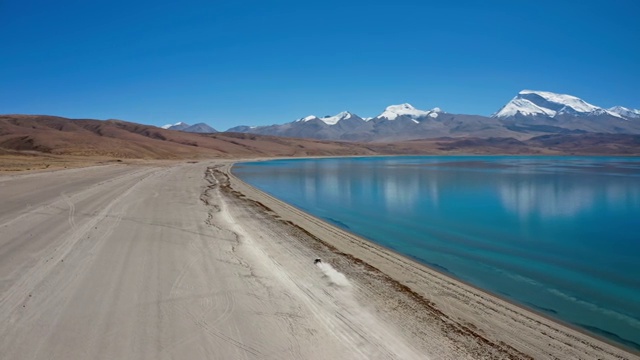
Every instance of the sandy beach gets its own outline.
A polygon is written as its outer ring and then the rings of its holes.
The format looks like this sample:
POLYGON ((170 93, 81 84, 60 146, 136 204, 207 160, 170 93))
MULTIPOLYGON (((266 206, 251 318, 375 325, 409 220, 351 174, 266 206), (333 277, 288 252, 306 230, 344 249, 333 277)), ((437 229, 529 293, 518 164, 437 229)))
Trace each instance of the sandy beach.
POLYGON ((136 165, 119 164, 17 175, 0 175, 0 353, 3 359, 575 359, 640 359, 639 356, 506 302, 321 221, 246 184, 231 175, 231 160, 192 163, 136 165))

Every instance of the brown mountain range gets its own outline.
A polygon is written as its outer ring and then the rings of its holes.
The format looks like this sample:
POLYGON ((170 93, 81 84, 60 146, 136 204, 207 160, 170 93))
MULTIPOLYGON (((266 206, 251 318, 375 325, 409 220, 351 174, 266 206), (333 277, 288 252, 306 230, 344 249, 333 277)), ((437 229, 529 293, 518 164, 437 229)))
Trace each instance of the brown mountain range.
POLYGON ((15 163, 38 163, 32 168, 47 167, 47 160, 51 165, 67 163, 69 159, 98 160, 102 161, 135 159, 148 160, 181 160, 186 159, 280 157, 364 155, 429 154, 605 154, 640 155, 640 135, 598 134, 548 135, 524 140, 505 138, 448 138, 417 140, 385 143, 371 143, 315 140, 240 133, 224 133, 206 134, 188 133, 117 120, 66 119, 61 117, 34 115, 0 115, 0 169, 21 168, 15 163))

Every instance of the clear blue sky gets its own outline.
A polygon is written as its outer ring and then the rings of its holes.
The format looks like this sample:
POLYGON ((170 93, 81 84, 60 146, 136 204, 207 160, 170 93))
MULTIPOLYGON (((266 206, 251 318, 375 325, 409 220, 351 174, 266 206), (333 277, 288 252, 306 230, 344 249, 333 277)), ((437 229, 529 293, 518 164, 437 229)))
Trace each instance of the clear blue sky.
POLYGON ((241 124, 262 125, 287 122, 311 114, 322 116, 348 110, 363 116, 377 116, 388 105, 408 102, 421 109, 440 107, 447 112, 490 115, 523 89, 544 90, 575 95, 595 105, 640 108, 640 0, 581 1, 565 0, 512 1, 329 1, 238 1, 0 0, 0 113, 48 114, 76 118, 120 119, 155 125, 184 121, 188 123, 205 122, 220 130, 241 124))

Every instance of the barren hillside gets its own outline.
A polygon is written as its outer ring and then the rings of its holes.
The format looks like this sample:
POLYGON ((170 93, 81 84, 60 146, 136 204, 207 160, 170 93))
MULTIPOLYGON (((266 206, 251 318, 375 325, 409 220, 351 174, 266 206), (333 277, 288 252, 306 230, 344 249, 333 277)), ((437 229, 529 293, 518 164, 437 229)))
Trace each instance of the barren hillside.
POLYGON ((325 156, 421 154, 601 154, 640 155, 640 135, 604 134, 550 135, 537 137, 524 141, 507 138, 444 138, 382 143, 367 143, 315 140, 240 133, 197 134, 163 129, 157 127, 116 120, 105 121, 82 119, 77 120, 51 116, 31 115, 0 115, 0 170, 15 170, 70 166, 80 166, 97 162, 147 160, 183 160, 188 159, 325 156))

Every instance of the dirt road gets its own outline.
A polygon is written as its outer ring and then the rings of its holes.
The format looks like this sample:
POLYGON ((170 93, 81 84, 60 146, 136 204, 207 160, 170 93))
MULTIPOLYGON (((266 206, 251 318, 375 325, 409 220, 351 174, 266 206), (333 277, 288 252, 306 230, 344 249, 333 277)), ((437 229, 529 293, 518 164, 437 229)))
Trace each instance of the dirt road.
POLYGON ((308 258, 298 259, 301 272, 293 279, 291 269, 283 270, 275 259, 252 242, 266 239, 280 241, 271 229, 244 229, 236 212, 230 210, 213 183, 205 178, 206 165, 191 164, 174 167, 143 167, 109 166, 0 178, 0 351, 3 359, 208 359, 398 358, 421 357, 419 351, 406 344, 400 337, 394 341, 393 329, 371 332, 368 327, 384 327, 358 307, 351 296, 348 280, 337 284, 308 258), (348 310, 338 317, 341 306, 348 310))

